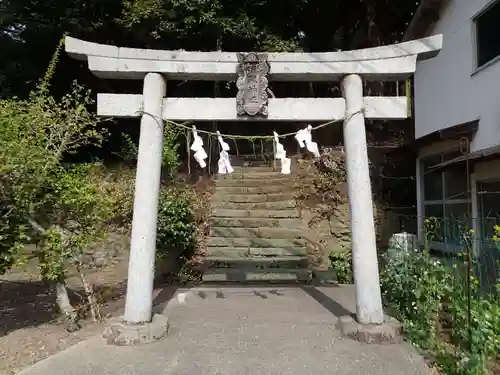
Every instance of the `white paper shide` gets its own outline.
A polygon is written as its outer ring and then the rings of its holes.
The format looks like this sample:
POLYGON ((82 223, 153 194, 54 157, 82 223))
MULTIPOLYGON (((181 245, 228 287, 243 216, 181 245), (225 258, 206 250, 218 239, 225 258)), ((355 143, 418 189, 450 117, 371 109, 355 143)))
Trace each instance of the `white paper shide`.
POLYGON ((230 148, 227 142, 224 141, 219 131, 217 131, 217 136, 221 149, 218 162, 218 173, 221 174, 229 174, 233 172, 234 170, 232 166, 231 165, 229 155, 230 148))
POLYGON ((280 160, 281 164, 281 173, 286 174, 290 174, 291 172, 291 159, 286 157, 286 152, 283 145, 279 142, 279 137, 277 133, 273 132, 275 147, 275 159, 280 160))
POLYGON ((317 143, 312 141, 312 126, 309 124, 306 128, 299 130, 295 136, 295 138, 299 144, 301 148, 307 147, 305 148, 310 152, 317 158, 320 156, 319 149, 317 143))
POLYGON ((205 168, 206 164, 205 160, 208 156, 206 152, 203 147, 203 140, 198 134, 197 130, 195 126, 192 126, 193 143, 192 144, 190 148, 194 153, 194 155, 193 156, 200 166, 201 168, 205 168))

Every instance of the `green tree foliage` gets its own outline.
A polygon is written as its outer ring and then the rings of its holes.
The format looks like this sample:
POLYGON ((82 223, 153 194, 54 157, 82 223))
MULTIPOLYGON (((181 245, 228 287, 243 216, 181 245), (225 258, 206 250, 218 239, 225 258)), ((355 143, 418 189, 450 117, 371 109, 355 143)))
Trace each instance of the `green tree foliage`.
MULTIPOLYGON (((160 40, 169 40, 173 48, 208 50, 225 49, 237 49, 243 47, 257 49, 265 49, 294 50, 298 47, 296 30, 289 35, 276 35, 270 26, 259 22, 259 18, 268 10, 267 2, 259 0, 244 1, 226 0, 197 0, 193 1, 179 0, 170 1, 164 0, 126 0, 120 23, 130 29, 139 28, 153 39, 160 40), (202 46, 199 41, 203 41, 202 46)), ((296 1, 298 6, 303 1, 296 1)))
MULTIPOLYGON (((0 228, 2 239, 0 271, 4 271, 16 261, 17 251, 28 242, 35 244, 42 278, 53 283, 56 287, 59 306, 74 326, 77 319, 76 314, 69 301, 65 286, 67 264, 72 263, 80 272, 83 265, 82 259, 84 250, 104 232, 104 226, 110 214, 108 199, 94 183, 90 176, 93 165, 69 165, 63 162, 66 156, 85 146, 98 146, 102 139, 102 134, 97 127, 99 119, 86 108, 92 104, 91 94, 75 83, 71 93, 58 100, 50 95, 48 83, 53 73, 58 54, 56 53, 43 82, 26 100, 14 98, 0 101, 0 186, 2 213, 0 228)), ((93 292, 84 284, 90 299, 93 292)))

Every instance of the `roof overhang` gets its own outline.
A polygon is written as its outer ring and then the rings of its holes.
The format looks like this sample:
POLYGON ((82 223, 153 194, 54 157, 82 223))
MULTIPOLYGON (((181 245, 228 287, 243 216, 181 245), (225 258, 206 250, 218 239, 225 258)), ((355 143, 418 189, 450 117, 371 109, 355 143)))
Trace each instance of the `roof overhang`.
POLYGON ((421 148, 439 142, 449 140, 459 140, 462 138, 466 138, 470 141, 479 128, 479 119, 459 124, 443 129, 441 129, 425 135, 410 142, 393 151, 394 154, 407 153, 412 153, 410 154, 418 153, 421 148))
POLYGON ((440 18, 441 15, 446 6, 452 1, 450 0, 422 0, 414 15, 403 36, 403 41, 407 41, 424 38, 430 35, 434 26, 440 18))

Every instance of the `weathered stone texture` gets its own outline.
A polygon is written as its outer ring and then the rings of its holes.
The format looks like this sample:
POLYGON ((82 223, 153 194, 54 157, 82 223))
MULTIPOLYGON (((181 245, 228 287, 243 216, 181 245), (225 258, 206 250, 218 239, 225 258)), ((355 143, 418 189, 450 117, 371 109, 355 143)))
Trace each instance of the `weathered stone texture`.
POLYGON ((366 325, 358 323, 353 316, 346 316, 340 317, 336 327, 342 332, 340 333, 350 338, 369 344, 397 344, 402 342, 402 324, 394 318, 386 315, 384 318, 384 323, 379 325, 371 324, 366 324, 366 325))
POLYGON ((109 345, 124 346, 131 346, 141 344, 145 344, 154 342, 164 337, 167 333, 169 325, 168 317, 160 314, 155 314, 150 322, 142 324, 129 324, 121 320, 114 321, 110 323, 103 333, 103 337, 109 345))

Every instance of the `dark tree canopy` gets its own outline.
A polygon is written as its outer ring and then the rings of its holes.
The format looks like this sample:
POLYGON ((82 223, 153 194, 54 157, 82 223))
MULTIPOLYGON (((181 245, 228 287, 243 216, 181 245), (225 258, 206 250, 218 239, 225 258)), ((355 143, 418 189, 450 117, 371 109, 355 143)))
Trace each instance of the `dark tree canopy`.
MULTIPOLYGON (((319 51, 344 50, 393 43, 399 39, 417 5, 415 0, 230 0, 3 0, 0 4, 0 40, 2 53, 0 57, 0 88, 3 96, 17 95, 24 96, 34 87, 46 68, 58 41, 64 33, 91 41, 131 47, 196 50, 216 50, 319 51)), ((118 87, 118 83, 100 82, 82 68, 82 64, 63 57, 58 68, 53 89, 64 91, 70 82, 76 79, 93 89, 118 87)))
MULTIPOLYGON (((318 52, 356 49, 393 43, 399 41, 419 2, 415 0, 176 0, 1 0, 0 5, 0 97, 26 97, 43 76, 57 45, 64 34, 94 42, 139 48, 240 51, 303 51, 318 52)), ((95 92, 141 93, 142 81, 99 79, 90 73, 86 64, 72 59, 66 54, 62 53, 51 81, 51 93, 57 97, 70 91, 72 82, 76 81, 95 92)), ((194 81, 182 82, 169 82, 168 96, 232 96, 236 94, 234 84, 194 81)), ((271 88, 277 97, 298 96, 304 97, 341 95, 335 85, 327 83, 288 83, 272 82, 271 88)), ((113 158, 122 141, 122 131, 138 140, 137 122, 119 120, 119 125, 109 127, 110 135, 104 148, 96 156, 108 159, 113 158)), ((261 132, 260 127, 238 127, 238 132, 261 132)), ((385 126, 388 133, 398 133, 402 125, 394 124, 395 129, 385 126)), ((371 92, 388 89, 378 84, 371 92)), ((290 124, 282 124, 289 129, 290 124)), ((83 150, 81 154, 91 154, 83 150)))

